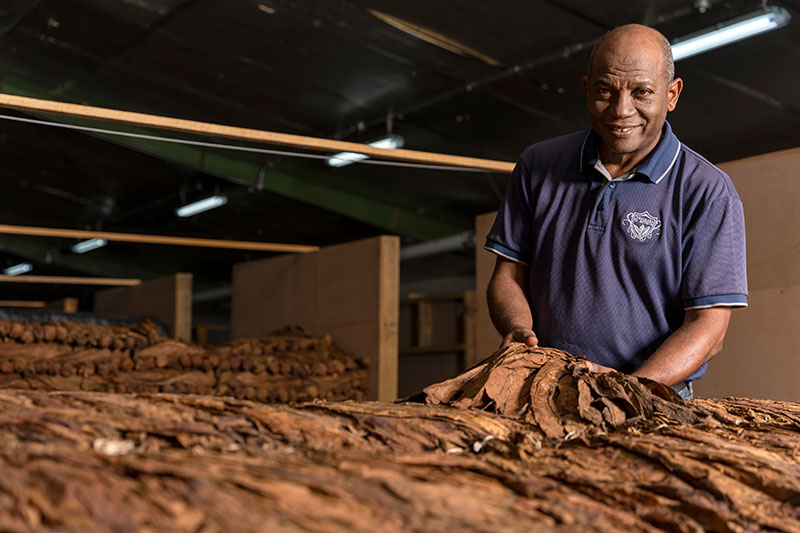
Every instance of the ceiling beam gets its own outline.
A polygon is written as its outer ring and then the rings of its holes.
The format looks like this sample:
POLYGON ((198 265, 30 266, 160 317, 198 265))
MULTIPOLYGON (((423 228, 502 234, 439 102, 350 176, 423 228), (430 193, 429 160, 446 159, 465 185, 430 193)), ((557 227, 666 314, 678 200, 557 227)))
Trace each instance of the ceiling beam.
POLYGON ((75 104, 38 97, 31 97, 8 93, 0 93, 0 106, 27 112, 61 115, 116 124, 128 124, 161 130, 177 131, 209 137, 219 137, 239 141, 282 146, 322 152, 357 152, 374 158, 392 161, 401 161, 419 164, 449 166, 467 169, 511 173, 515 165, 513 161, 500 161, 415 150, 382 148, 374 145, 326 138, 314 137, 204 122, 151 114, 147 114, 103 107, 75 104))
MULTIPOLYGON (((236 152, 139 138, 92 134, 107 141, 179 164, 190 168, 244 185, 263 185, 263 190, 327 210, 376 227, 384 231, 395 233, 421 240, 434 239, 471 229, 467 225, 421 214, 412 209, 324 184, 325 175, 313 181, 273 168, 267 170, 264 166, 264 156, 259 154, 236 152)), ((14 80, 3 80, 2 87, 5 92, 37 98, 49 98, 48 92, 14 80)), ((69 117, 59 117, 61 121, 70 124, 108 128, 108 124, 69 117)), ((112 129, 134 133, 153 134, 152 130, 136 126, 117 124, 112 129)))
POLYGON ((176 246, 184 246, 271 252, 306 253, 320 250, 318 246, 250 241, 211 239, 159 235, 79 230, 60 228, 51 228, 0 224, 0 234, 11 234, 33 236, 78 239, 100 239, 111 241, 127 242, 176 246))
POLYGON ((13 29, 17 24, 22 19, 39 4, 40 0, 4 0, 2 9, 0 9, 0 36, 13 29))

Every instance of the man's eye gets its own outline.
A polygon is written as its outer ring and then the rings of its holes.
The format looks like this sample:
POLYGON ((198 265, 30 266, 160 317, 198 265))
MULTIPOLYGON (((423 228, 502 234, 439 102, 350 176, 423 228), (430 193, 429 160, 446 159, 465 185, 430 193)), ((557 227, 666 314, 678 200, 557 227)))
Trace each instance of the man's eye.
POLYGON ((645 88, 641 89, 638 89, 636 92, 637 95, 642 96, 648 96, 653 93, 652 92, 650 89, 646 89, 645 88))
POLYGON ((606 95, 610 94, 610 90, 608 88, 602 87, 598 87, 596 90, 598 94, 602 95, 606 95))

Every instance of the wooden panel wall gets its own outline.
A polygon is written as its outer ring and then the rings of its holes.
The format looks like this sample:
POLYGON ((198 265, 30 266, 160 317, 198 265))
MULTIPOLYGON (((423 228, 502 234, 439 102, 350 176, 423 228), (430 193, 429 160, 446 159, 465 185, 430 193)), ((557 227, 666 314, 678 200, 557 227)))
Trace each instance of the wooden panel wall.
POLYGON ((94 312, 130 318, 149 317, 162 323, 169 328, 175 338, 186 341, 191 341, 192 321, 192 273, 178 273, 167 277, 144 282, 138 286, 115 288, 97 291, 94 296, 94 312))
POLYGON ((800 402, 800 230, 800 149, 792 149, 721 164, 721 168, 730 175, 743 202, 746 222, 749 299, 749 308, 734 311, 722 353, 710 363, 707 375, 696 383, 696 395, 703 397, 744 396, 800 402))
POLYGON ((381 236, 374 238, 328 247, 317 252, 283 256, 236 264, 233 270, 231 333, 233 338, 264 336, 286 325, 300 325, 311 335, 329 334, 343 349, 372 358, 369 381, 369 398, 382 401, 393 401, 397 395, 399 280, 399 237, 381 236))

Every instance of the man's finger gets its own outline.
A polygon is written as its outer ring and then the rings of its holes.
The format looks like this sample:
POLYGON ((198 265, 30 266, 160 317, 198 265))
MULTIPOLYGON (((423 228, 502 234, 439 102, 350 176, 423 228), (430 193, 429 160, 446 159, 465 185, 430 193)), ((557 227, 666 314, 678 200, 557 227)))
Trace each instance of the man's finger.
POLYGON ((535 335, 531 335, 526 338, 525 341, 526 344, 531 347, 535 347, 538 346, 538 339, 535 335))
POLYGON ((597 373, 606 373, 613 372, 615 369, 602 365, 589 361, 586 362, 590 372, 597 373))

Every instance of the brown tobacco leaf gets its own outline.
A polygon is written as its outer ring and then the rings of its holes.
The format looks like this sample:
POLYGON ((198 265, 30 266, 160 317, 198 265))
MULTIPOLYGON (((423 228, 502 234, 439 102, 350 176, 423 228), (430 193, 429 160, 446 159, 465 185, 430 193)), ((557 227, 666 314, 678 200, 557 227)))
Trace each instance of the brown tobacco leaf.
POLYGON ((442 404, 489 411, 537 425, 548 438, 570 439, 587 431, 602 433, 652 420, 656 414, 680 423, 694 423, 714 417, 712 413, 704 409, 686 404, 669 388, 657 383, 616 372, 606 373, 590 373, 584 359, 574 357, 564 351, 547 348, 531 348, 521 343, 515 343, 505 349, 496 352, 460 376, 428 387, 412 399, 433 405, 442 404))

